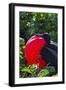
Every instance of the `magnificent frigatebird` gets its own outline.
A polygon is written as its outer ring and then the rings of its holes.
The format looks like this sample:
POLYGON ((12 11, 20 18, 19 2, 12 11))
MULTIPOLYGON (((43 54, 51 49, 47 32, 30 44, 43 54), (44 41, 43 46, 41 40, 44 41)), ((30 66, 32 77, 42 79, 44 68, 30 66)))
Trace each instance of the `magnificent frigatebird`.
POLYGON ((29 65, 30 64, 34 64, 38 63, 40 68, 44 68, 46 65, 47 64, 51 65, 49 66, 54 66, 56 70, 56 74, 58 70, 58 66, 57 53, 57 44, 55 44, 52 40, 51 42, 50 37, 48 33, 44 33, 42 34, 36 34, 34 35, 27 41, 25 49, 25 57, 29 65))

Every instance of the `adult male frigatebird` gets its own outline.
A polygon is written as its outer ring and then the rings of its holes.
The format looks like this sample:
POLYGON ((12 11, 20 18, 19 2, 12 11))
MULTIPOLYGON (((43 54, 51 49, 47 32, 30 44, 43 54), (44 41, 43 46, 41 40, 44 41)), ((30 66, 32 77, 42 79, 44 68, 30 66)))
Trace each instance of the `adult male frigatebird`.
POLYGON ((31 65, 32 64, 38 64, 39 65, 39 69, 40 67, 41 69, 46 67, 47 64, 51 65, 49 66, 54 66, 56 70, 57 73, 57 67, 58 67, 57 63, 58 65, 57 61, 58 63, 57 58, 57 45, 55 43, 51 42, 50 37, 48 33, 44 33, 42 34, 36 34, 34 35, 27 41, 25 49, 25 57, 27 61, 27 63, 31 65))

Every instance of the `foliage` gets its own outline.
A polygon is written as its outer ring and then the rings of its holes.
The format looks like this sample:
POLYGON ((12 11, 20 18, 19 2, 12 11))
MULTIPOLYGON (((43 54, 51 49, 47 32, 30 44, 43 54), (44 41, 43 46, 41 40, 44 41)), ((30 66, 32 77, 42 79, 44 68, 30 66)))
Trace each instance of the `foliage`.
POLYGON ((38 74, 38 77, 42 77, 47 76, 49 75, 49 71, 46 69, 41 70, 38 74))
POLYGON ((19 40, 19 54, 20 64, 23 63, 27 63, 25 61, 24 54, 25 42, 25 40, 24 39, 20 37, 19 40))
POLYGON ((21 47, 25 45, 25 42, 23 38, 19 38, 20 49, 21 48, 23 48, 21 47))
POLYGON ((48 66, 45 68, 40 70, 38 66, 35 64, 26 66, 20 68, 20 72, 21 72, 23 76, 21 77, 26 77, 27 74, 27 77, 43 77, 52 76, 56 74, 55 69, 53 66, 48 66))
POLYGON ((41 13, 37 12, 39 13, 33 12, 20 12, 20 36, 24 38, 26 42, 28 40, 32 34, 37 33, 42 33, 46 32, 49 33, 49 34, 51 38, 51 40, 54 40, 52 41, 57 42, 57 29, 58 29, 57 25, 58 23, 57 18, 57 14, 55 13, 41 13))
POLYGON ((26 74, 28 74, 28 76, 27 77, 31 76, 30 77, 35 77, 36 76, 37 66, 36 64, 33 64, 33 65, 28 65, 28 66, 21 67, 20 70, 22 72, 22 74, 24 74, 23 76, 25 77, 26 74), (25 73, 25 74, 24 73, 25 73))
POLYGON ((55 74, 56 72, 55 68, 53 67, 55 66, 49 66, 45 68, 49 71, 49 76, 51 76, 55 74))

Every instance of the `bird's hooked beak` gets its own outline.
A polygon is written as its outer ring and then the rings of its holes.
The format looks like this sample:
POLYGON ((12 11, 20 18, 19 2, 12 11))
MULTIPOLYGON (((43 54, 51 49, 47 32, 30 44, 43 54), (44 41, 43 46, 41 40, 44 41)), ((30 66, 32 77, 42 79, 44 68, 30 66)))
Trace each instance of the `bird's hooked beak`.
POLYGON ((41 34, 36 34, 36 35, 45 39, 46 41, 46 45, 47 47, 50 43, 50 37, 48 33, 45 33, 41 34))

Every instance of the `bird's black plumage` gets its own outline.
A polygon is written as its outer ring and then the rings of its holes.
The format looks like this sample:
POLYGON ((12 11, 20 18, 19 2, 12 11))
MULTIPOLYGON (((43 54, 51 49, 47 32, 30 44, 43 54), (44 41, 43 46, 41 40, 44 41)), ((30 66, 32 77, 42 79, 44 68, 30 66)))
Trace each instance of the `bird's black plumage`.
POLYGON ((46 59, 47 65, 49 62, 49 65, 54 66, 56 70, 56 74, 58 71, 58 62, 57 53, 58 55, 57 50, 57 45, 55 43, 51 43, 50 37, 48 33, 43 33, 45 34, 37 34, 38 36, 43 37, 46 41, 46 47, 43 47, 40 53, 42 57, 42 59, 43 57, 45 61, 46 59))
POLYGON ((56 46, 51 44, 49 45, 51 46, 42 48, 41 53, 42 58, 44 58, 46 60, 47 64, 48 64, 55 67, 57 73, 58 69, 57 71, 58 66, 57 53, 57 51, 55 51, 56 46))

